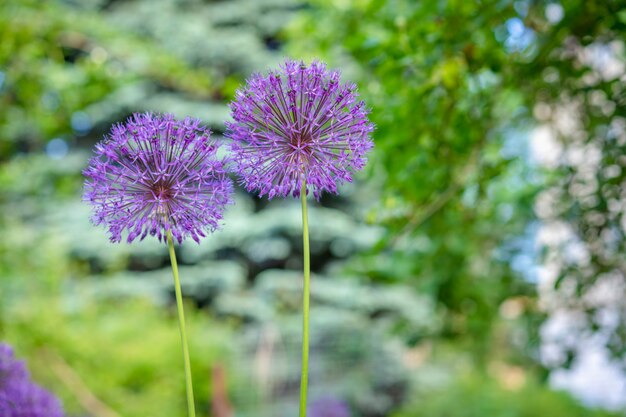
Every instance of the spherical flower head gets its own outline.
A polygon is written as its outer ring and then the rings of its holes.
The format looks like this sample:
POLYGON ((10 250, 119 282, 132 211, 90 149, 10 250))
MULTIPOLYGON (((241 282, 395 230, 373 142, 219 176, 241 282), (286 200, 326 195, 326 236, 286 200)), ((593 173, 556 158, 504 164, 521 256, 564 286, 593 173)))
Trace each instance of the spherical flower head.
POLYGON ((8 345, 4 344, 0 344, 0 416, 7 417, 62 417, 64 414, 60 401, 52 394, 31 381, 30 376, 23 361, 16 360, 13 355, 13 349, 8 345))
POLYGON ((168 230, 181 244, 185 237, 191 237, 197 242, 209 231, 214 231, 223 217, 224 206, 232 202, 233 187, 226 170, 226 161, 218 157, 218 145, 210 137, 210 131, 196 119, 188 118, 182 121, 175 120, 172 115, 135 114, 123 124, 115 125, 108 136, 95 146, 95 154, 84 173, 87 178, 85 185, 84 200, 92 204, 94 210, 93 221, 96 225, 106 225, 112 242, 120 242, 124 233, 128 244, 137 238, 143 239, 149 234, 164 240, 168 230))
POLYGON ((340 72, 327 70, 323 63, 315 62, 308 66, 302 62, 286 61, 278 71, 270 71, 268 75, 255 74, 247 82, 246 86, 236 92, 236 97, 230 106, 234 122, 228 122, 226 136, 232 139, 231 148, 236 170, 248 191, 258 191, 261 196, 299 196, 303 180, 306 180, 307 192, 312 191, 317 200, 324 191, 336 193, 339 184, 352 181, 352 172, 362 169, 366 162, 366 154, 374 147, 370 135, 375 126, 368 120, 368 111, 363 102, 357 100, 358 96, 355 84, 350 83, 340 84, 340 72))

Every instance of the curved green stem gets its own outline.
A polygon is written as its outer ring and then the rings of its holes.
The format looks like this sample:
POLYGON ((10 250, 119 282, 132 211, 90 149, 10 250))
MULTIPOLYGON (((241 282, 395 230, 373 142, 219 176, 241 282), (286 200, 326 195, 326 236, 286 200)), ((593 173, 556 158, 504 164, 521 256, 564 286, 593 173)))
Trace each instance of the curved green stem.
POLYGON ((304 286, 303 287, 303 323, 302 346, 302 366, 300 396, 300 402, 299 417, 306 417, 308 375, 309 339, 309 311, 310 277, 310 262, 309 239, 308 218, 306 197, 306 181, 303 179, 301 191, 302 214, 303 236, 304 286))
POLYGON ((180 283, 177 263, 171 231, 168 230, 166 233, 175 285, 175 290, 178 314, 179 322, 179 326, 182 344, 184 364, 188 410, 189 417, 195 417, 195 408, 193 392, 191 371, 189 351, 185 327, 185 322, 181 287, 180 283))

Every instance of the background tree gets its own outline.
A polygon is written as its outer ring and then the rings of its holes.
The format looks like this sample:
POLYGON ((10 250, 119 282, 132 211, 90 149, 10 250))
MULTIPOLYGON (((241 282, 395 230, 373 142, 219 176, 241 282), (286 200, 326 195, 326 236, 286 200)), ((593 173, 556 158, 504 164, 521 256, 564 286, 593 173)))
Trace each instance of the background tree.
POLYGON ((544 275, 546 287, 555 286, 543 293, 546 306, 556 314, 565 311, 572 320, 562 331, 561 355, 551 358, 551 366, 569 365, 581 346, 580 339, 594 339, 605 345, 623 366, 626 358, 626 250, 624 209, 625 205, 626 97, 624 78, 626 73, 624 35, 626 28, 626 8, 622 1, 574 1, 561 4, 549 2, 529 2, 523 18, 523 31, 533 34, 532 47, 527 58, 516 63, 509 82, 517 85, 540 128, 534 140, 543 154, 543 163, 550 176, 549 186, 538 196, 534 207, 545 228, 541 237, 547 249, 544 275), (575 333, 579 342, 567 341, 575 333))
POLYGON ((294 44, 302 46, 296 51, 321 51, 338 63, 349 62, 360 75, 367 100, 373 107, 372 116, 377 125, 375 156, 369 179, 377 184, 381 199, 371 219, 385 223, 388 231, 377 252, 361 259, 360 269, 376 280, 409 282, 434 298, 446 310, 443 336, 471 340, 479 357, 485 357, 493 340, 491 333, 501 305, 510 296, 527 296, 533 294, 533 286, 513 270, 511 261, 515 253, 521 251, 519 237, 533 218, 532 203, 540 182, 528 161, 524 135, 529 113, 517 84, 509 76, 516 62, 526 56, 530 47, 526 39, 518 39, 509 22, 519 16, 512 2, 412 1, 377 1, 336 3, 322 0, 313 2, 314 7, 292 32, 294 44))

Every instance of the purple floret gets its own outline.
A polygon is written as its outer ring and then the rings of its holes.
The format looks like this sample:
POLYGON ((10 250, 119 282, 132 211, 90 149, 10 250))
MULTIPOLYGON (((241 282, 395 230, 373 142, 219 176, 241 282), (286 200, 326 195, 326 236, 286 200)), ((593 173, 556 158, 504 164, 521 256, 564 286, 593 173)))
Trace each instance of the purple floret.
POLYGON ((63 417, 64 413, 60 401, 52 394, 31 381, 30 376, 23 361, 16 360, 13 355, 13 351, 11 347, 5 344, 0 344, 0 416, 5 417, 63 417))
POLYGON ((338 184, 352 181, 352 171, 362 170, 366 162, 366 154, 374 147, 370 135, 375 126, 367 118, 369 112, 362 101, 357 101, 356 85, 351 83, 341 84, 339 71, 328 71, 323 63, 314 62, 308 67, 302 62, 286 61, 278 72, 270 71, 268 77, 257 73, 251 77, 244 88, 237 91, 235 100, 230 105, 234 122, 228 123, 226 135, 234 141, 231 146, 237 174, 248 191, 258 191, 261 196, 267 195, 270 199, 276 196, 299 196, 303 178, 308 188, 318 200, 323 191, 337 193, 338 184))
POLYGON ((187 236, 197 241, 219 227, 225 205, 232 203, 233 185, 227 174, 226 161, 217 156, 218 144, 210 138, 210 131, 196 119, 187 118, 183 121, 175 120, 172 115, 134 114, 125 124, 114 125, 111 133, 95 146, 95 154, 84 173, 87 178, 85 185, 84 200, 91 203, 94 209, 93 222, 97 225, 103 224, 108 227, 111 242, 120 242, 125 232, 128 244, 138 237, 141 241, 149 234, 163 240, 168 229, 180 244, 187 236))
POLYGON ((313 402, 314 403, 310 406, 309 413, 310 417, 350 417, 351 415, 350 409, 346 402, 338 398, 332 397, 322 397, 313 402))

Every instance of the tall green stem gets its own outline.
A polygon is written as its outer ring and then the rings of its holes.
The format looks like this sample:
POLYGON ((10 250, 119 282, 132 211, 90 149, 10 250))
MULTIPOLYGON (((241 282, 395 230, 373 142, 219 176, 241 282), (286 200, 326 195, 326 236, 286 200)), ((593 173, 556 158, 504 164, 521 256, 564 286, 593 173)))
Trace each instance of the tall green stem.
POLYGON ((185 322, 181 287, 180 283, 177 263, 171 231, 168 230, 166 233, 175 285, 175 289, 180 331, 183 352, 186 388, 189 417, 195 417, 195 408, 193 392, 191 370, 189 352, 185 326, 185 322))
POLYGON ((303 294, 303 324, 302 347, 302 366, 300 396, 300 404, 299 417, 306 417, 307 392, 308 380, 309 335, 309 311, 310 277, 310 262, 309 239, 308 220, 306 196, 306 180, 303 180, 301 191, 302 214, 303 236, 304 279, 303 294))

